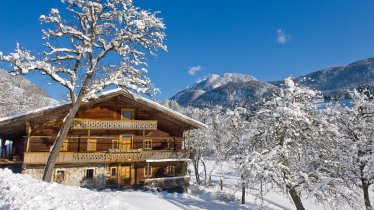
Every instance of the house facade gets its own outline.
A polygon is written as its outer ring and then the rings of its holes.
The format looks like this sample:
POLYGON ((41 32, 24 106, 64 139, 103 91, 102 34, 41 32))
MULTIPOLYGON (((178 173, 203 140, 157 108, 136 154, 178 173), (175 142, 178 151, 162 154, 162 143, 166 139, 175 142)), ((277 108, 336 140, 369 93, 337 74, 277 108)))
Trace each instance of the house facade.
MULTIPOLYGON (((79 110, 64 142, 56 163, 53 180, 66 185, 72 185, 98 189, 111 188, 123 189, 124 188, 149 187, 149 186, 173 190, 182 190, 188 185, 189 179, 187 175, 187 164, 189 160, 189 152, 184 146, 187 141, 183 137, 184 132, 191 129, 204 128, 204 124, 160 105, 150 100, 137 95, 120 90, 113 90, 105 93, 95 99, 83 104, 79 110)), ((2 158, 0 162, 0 167, 9 167, 16 171, 30 175, 41 180, 50 149, 62 124, 63 119, 69 111, 70 103, 58 106, 45 108, 16 116, 0 119, 0 138, 12 143, 5 146, 5 141, 2 141, 2 158)))

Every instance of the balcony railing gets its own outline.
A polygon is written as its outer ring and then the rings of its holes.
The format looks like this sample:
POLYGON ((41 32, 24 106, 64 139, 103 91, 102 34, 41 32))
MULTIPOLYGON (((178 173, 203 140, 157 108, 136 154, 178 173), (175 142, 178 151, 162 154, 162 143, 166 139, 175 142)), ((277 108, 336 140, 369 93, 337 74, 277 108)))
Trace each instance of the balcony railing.
MULTIPOLYGON (((87 143, 90 140, 95 140, 95 147, 96 147, 94 151, 99 152, 130 152, 133 150, 137 151, 142 150, 182 150, 182 141, 183 141, 181 137, 156 137, 134 136, 105 135, 99 136, 100 135, 82 136, 76 136, 70 135, 65 138, 64 145, 63 149, 60 151, 67 152, 87 152, 87 143), (144 141, 150 141, 152 142, 146 145, 144 141)), ((26 152, 48 152, 50 148, 54 143, 56 136, 30 136, 26 137, 27 145, 26 152)))
POLYGON ((170 188, 187 186, 189 185, 190 177, 188 176, 180 176, 176 177, 172 177, 156 178, 145 179, 144 181, 144 185, 149 186, 153 186, 163 188, 170 188))
MULTIPOLYGON (((177 151, 179 152, 171 151, 137 151, 116 153, 98 152, 60 152, 56 164, 82 163, 104 163, 127 162, 135 162, 144 161, 148 159, 175 159, 177 162, 180 158, 182 162, 186 160, 184 159, 189 157, 189 151, 177 151)), ((24 159, 24 164, 46 164, 49 153, 47 152, 25 152, 24 159)))
POLYGON ((104 120, 84 119, 80 119, 76 118, 76 120, 75 118, 71 127, 73 129, 88 129, 92 130, 97 129, 121 130, 157 130, 157 121, 149 120, 104 120))

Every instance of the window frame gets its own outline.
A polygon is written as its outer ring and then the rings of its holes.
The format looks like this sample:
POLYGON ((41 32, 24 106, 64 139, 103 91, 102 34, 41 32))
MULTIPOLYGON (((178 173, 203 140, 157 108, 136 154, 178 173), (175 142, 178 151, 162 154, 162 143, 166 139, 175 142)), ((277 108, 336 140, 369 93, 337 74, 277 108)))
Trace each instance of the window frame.
POLYGON ((66 170, 64 169, 56 169, 55 171, 54 180, 55 182, 60 183, 64 182, 66 179, 66 170), (57 180, 58 174, 60 172, 62 172, 63 176, 63 179, 61 180, 57 180))
POLYGON ((110 176, 113 177, 117 177, 118 173, 118 171, 117 167, 110 167, 110 176), (115 174, 113 176, 113 168, 115 170, 115 174))
POLYGON ((119 147, 117 147, 121 150, 131 150, 133 147, 133 135, 131 134, 122 134, 124 135, 119 135, 118 144, 119 147), (128 144, 124 144, 125 139, 126 140, 129 140, 128 144))
POLYGON ((85 168, 84 171, 84 179, 86 179, 90 180, 94 178, 95 174, 95 169, 93 168, 85 168), (87 172, 90 170, 92 170, 92 177, 87 177, 87 172))
POLYGON ((175 144, 173 143, 175 143, 173 139, 168 139, 167 142, 167 149, 170 150, 174 150, 175 146, 175 144))
POLYGON ((166 170, 167 168, 166 172, 167 170, 167 176, 175 176, 176 172, 176 166, 174 165, 167 165, 166 170))
POLYGON ((121 114, 120 112, 121 116, 121 120, 134 120, 135 118, 135 109, 129 108, 121 108, 121 114), (131 112, 131 119, 125 119, 123 115, 124 112, 131 112))
POLYGON ((112 141, 112 149, 119 149, 119 140, 115 139, 113 140, 112 141), (114 143, 116 142, 116 147, 114 147, 114 143))
POLYGON ((143 149, 146 150, 153 150, 153 143, 152 139, 144 139, 143 142, 143 149), (147 142, 150 142, 148 146, 147 142))

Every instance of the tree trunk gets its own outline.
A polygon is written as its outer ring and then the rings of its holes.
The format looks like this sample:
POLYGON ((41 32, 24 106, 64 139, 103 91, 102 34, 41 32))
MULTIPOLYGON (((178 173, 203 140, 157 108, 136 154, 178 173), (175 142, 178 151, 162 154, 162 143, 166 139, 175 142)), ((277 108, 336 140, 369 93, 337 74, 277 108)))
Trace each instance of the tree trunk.
POLYGON ((208 184, 208 186, 213 186, 212 179, 212 174, 214 171, 217 164, 217 162, 216 160, 212 168, 209 173, 208 184))
POLYGON ((305 208, 304 208, 300 198, 297 192, 294 188, 290 188, 289 191, 289 193, 294 203, 297 210, 305 210, 305 208))
POLYGON ((362 186, 361 187, 363 191, 364 199, 366 210, 372 210, 371 204, 370 202, 369 193, 368 191, 369 185, 364 178, 361 178, 361 182, 362 186))
POLYGON ((365 164, 361 163, 360 167, 360 171, 361 179, 360 177, 361 182, 361 186, 363 193, 365 206, 366 210, 372 210, 372 209, 369 196, 368 187, 369 189, 369 184, 367 180, 364 176, 364 172, 365 164))
POLYGON ((220 161, 220 170, 221 174, 220 179, 220 190, 223 190, 223 183, 224 175, 222 165, 222 161, 220 161))
POLYGON ((193 163, 195 173, 195 177, 198 184, 201 184, 201 180, 200 179, 198 170, 199 164, 199 159, 197 160, 191 158, 193 163))
POLYGON ((60 151, 62 147, 64 141, 69 131, 70 127, 73 122, 75 116, 87 92, 87 88, 92 78, 96 63, 92 63, 92 54, 90 54, 91 65, 90 69, 90 73, 88 73, 82 84, 79 94, 76 100, 75 101, 73 97, 71 98, 72 102, 72 106, 68 114, 63 121, 63 124, 56 137, 56 139, 49 154, 47 162, 45 168, 43 176, 43 181, 50 182, 52 181, 52 177, 54 168, 60 151))
POLYGON ((242 196, 241 203, 244 204, 245 204, 245 187, 243 183, 242 188, 242 196))
POLYGON ((70 110, 64 121, 60 130, 52 147, 52 149, 49 154, 47 162, 45 168, 43 176, 43 181, 50 182, 52 181, 52 177, 56 161, 57 161, 58 156, 63 144, 66 137, 69 131, 70 127, 79 108, 81 102, 76 102, 78 103, 74 103, 73 107, 70 110))
POLYGON ((209 187, 207 185, 207 178, 206 167, 205 162, 201 159, 200 161, 202 162, 204 170, 204 181, 205 187, 209 187))

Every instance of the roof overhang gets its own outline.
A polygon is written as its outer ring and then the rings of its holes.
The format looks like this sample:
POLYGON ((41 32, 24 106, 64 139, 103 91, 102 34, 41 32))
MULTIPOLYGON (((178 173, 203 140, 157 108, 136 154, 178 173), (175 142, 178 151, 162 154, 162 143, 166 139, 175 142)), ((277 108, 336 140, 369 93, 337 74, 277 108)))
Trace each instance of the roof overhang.
MULTIPOLYGON (((207 125, 178 112, 164 106, 156 102, 146 98, 137 94, 132 93, 122 89, 116 89, 108 91, 102 93, 96 97, 84 102, 81 106, 85 106, 99 102, 104 101, 110 98, 117 96, 123 96, 159 112, 173 119, 186 124, 189 129, 202 129, 207 128, 207 125)), ((51 113, 58 111, 68 112, 71 106, 71 103, 62 103, 55 105, 49 106, 27 112, 21 113, 14 115, 0 118, 0 136, 14 136, 18 133, 25 133, 25 124, 28 120, 36 118, 42 117, 51 113)))

